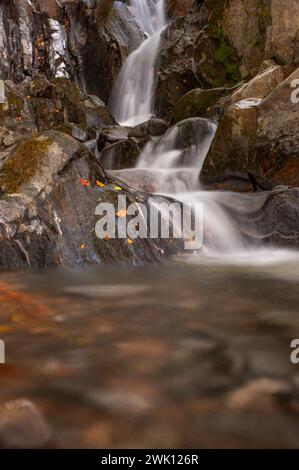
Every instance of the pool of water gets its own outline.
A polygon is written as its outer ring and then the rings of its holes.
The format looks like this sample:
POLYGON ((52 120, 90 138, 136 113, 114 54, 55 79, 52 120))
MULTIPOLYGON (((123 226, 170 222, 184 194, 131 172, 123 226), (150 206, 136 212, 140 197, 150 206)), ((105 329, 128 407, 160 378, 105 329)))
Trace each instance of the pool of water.
POLYGON ((98 448, 137 447, 297 447, 299 443, 299 366, 290 361, 290 342, 299 336, 299 264, 296 254, 286 253, 273 259, 273 253, 262 252, 253 263, 253 256, 202 261, 198 258, 179 257, 162 265, 133 268, 101 266, 96 268, 42 272, 1 273, 0 278, 0 337, 5 341, 6 365, 0 365, 0 400, 2 405, 18 399, 27 399, 34 403, 44 416, 51 431, 46 447, 94 447, 98 448))

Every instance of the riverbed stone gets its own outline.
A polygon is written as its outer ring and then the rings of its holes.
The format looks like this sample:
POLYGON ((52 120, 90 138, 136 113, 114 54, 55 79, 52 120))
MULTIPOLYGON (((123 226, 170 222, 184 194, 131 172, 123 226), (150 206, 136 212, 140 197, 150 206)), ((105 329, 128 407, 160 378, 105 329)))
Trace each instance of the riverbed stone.
POLYGON ((6 448, 23 449, 42 448, 47 444, 51 437, 51 430, 40 409, 32 402, 26 399, 20 399, 6 403, 0 410, 0 446, 6 448))

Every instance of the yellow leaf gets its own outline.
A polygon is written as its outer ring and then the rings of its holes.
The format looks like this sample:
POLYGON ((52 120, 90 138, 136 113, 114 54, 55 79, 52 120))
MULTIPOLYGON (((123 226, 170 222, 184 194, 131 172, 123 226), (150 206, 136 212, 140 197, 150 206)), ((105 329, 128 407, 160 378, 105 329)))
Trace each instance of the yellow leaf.
POLYGON ((125 218, 127 215, 127 210, 123 209, 124 210, 120 210, 116 213, 117 217, 121 218, 125 218))
POLYGON ((103 183, 97 180, 96 181, 96 185, 99 187, 105 187, 107 186, 103 183))
POLYGON ((131 245, 135 242, 131 239, 129 238, 128 237, 127 242, 130 246, 131 245))
POLYGON ((118 191, 121 191, 123 189, 119 186, 115 186, 114 189, 118 191))
POLYGON ((86 244, 84 243, 83 242, 80 246, 81 249, 85 249, 86 248, 86 244))

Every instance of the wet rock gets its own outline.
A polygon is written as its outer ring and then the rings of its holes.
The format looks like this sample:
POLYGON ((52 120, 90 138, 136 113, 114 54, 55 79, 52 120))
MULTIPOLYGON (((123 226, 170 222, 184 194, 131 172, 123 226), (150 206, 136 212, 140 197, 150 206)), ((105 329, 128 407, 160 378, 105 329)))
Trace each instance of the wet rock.
POLYGON ((106 25, 107 30, 115 37, 118 43, 122 49, 124 57, 128 56, 132 52, 139 47, 145 38, 145 36, 128 6, 120 1, 113 2, 113 6, 106 25))
POLYGON ((128 136, 130 137, 141 138, 139 139, 145 138, 147 141, 149 137, 153 137, 160 136, 166 132, 168 128, 167 122, 162 119, 154 118, 153 118, 148 121, 140 124, 130 129, 128 136))
POLYGON ((43 415, 34 403, 26 399, 20 399, 8 403, 1 408, 0 413, 0 446, 3 448, 15 448, 24 449, 41 448, 45 446, 51 437, 51 431, 43 415))
MULTIPOLYGON (((41 75, 33 79, 28 78, 20 84, 14 84, 10 81, 4 82, 5 98, 5 103, 3 106, 3 125, 9 130, 15 133, 25 136, 30 136, 33 132, 47 130, 55 127, 60 126, 60 129, 70 133, 70 127, 73 128, 72 134, 75 138, 78 135, 79 128, 89 136, 95 137, 97 129, 115 123, 114 119, 106 106, 98 97, 86 94, 79 90, 77 86, 68 79, 60 78, 49 80, 41 75), (77 135, 74 134, 74 128, 77 128, 77 135)), ((82 136, 78 140, 82 140, 82 136)))
POLYGON ((216 135, 204 164, 202 174, 203 177, 211 176, 215 177, 220 176, 226 173, 237 172, 243 173, 248 172, 256 173, 256 168, 255 161, 248 158, 251 145, 255 141, 258 128, 257 121, 257 107, 262 100, 252 98, 235 103, 228 108, 221 119, 217 130, 216 135))
POLYGON ((137 34, 137 27, 133 25, 132 18, 123 17, 122 26, 128 22, 127 29, 129 33, 128 44, 119 43, 120 38, 118 33, 117 20, 112 16, 108 23, 114 2, 110 0, 92 1, 88 2, 77 0, 70 2, 66 1, 22 0, 18 1, 5 2, 1 10, 0 23, 1 78, 20 82, 28 76, 34 77, 37 72, 45 75, 49 78, 69 78, 90 94, 96 94, 107 102, 115 78, 119 71, 122 64, 124 55, 128 53, 130 45, 137 34))
POLYGON ((173 113, 180 98, 192 89, 201 88, 217 88, 225 86, 232 86, 240 81, 239 66, 239 58, 236 51, 225 36, 221 26, 221 20, 223 12, 224 2, 217 2, 217 5, 206 3, 207 7, 191 13, 184 18, 179 17, 172 21, 162 36, 162 43, 160 56, 157 65, 157 76, 155 110, 158 116, 169 119, 173 113))
MULTIPOLYGON (((299 17, 298 6, 294 0, 287 4, 273 0, 269 1, 261 0, 231 0, 233 1, 205 2, 205 7, 196 12, 192 11, 184 18, 178 17, 173 20, 162 35, 162 44, 160 56, 157 65, 157 84, 155 110, 159 116, 169 119, 181 97, 191 90, 197 88, 215 88, 232 86, 240 82, 241 78, 252 77, 270 65, 285 65, 294 67, 298 59, 298 41, 297 36, 299 17), (283 20, 279 21, 280 16, 283 20)), ((272 79, 268 73, 268 79, 270 88, 281 81, 279 74, 279 68, 271 72, 272 79)), ((256 88, 256 93, 264 95, 268 90, 257 90, 258 83, 250 84, 256 88)), ((262 86, 266 85, 265 78, 262 86)))
POLYGON ((299 153, 298 132, 298 106, 296 98, 296 90, 293 86, 294 81, 299 78, 299 68, 284 81, 282 81, 265 99, 251 98, 237 102, 228 108, 221 119, 215 138, 203 168, 203 176, 219 176, 227 172, 248 172, 271 179, 277 183, 295 186, 299 186, 298 171, 298 157, 299 153))
POLYGON ((237 192, 248 192, 269 191, 275 188, 277 185, 274 181, 248 173, 227 173, 223 175, 216 177, 205 177, 201 176, 200 179, 201 185, 207 190, 221 190, 237 192))
POLYGON ((102 151, 99 159, 101 164, 105 170, 117 170, 134 167, 141 152, 141 149, 136 141, 136 140, 128 138, 128 139, 119 141, 113 144, 106 146, 102 151))
POLYGON ((247 206, 242 210, 230 211, 244 234, 250 241, 255 243, 274 244, 281 247, 288 247, 293 248, 298 247, 299 241, 299 189, 278 186, 271 191, 261 192, 251 196, 247 201, 247 206))
POLYGON ((142 123, 134 127, 114 126, 103 128, 99 134, 97 144, 97 148, 100 153, 99 160, 105 169, 113 169, 117 170, 126 168, 130 168, 134 166, 141 151, 147 142, 153 137, 159 136, 165 133, 168 127, 165 121, 161 119, 154 118, 144 123, 142 123))
POLYGON ((278 65, 274 65, 263 72, 257 75, 251 80, 243 85, 235 92, 231 96, 229 100, 230 103, 235 103, 239 101, 251 98, 256 98, 263 99, 267 97, 286 77, 289 71, 278 65))
POLYGON ((0 206, 0 267, 6 268, 44 267, 58 265, 92 264, 106 262, 125 262, 139 263, 161 259, 164 254, 174 253, 183 248, 181 240, 165 239, 166 240, 138 239, 128 242, 126 238, 98 239, 95 233, 95 226, 99 219, 95 212, 99 202, 111 203, 117 213, 119 194, 126 196, 128 204, 139 201, 147 204, 147 196, 131 190, 123 183, 118 182, 108 176, 85 146, 68 135, 53 130, 24 141, 10 153, 2 168, 0 180, 1 193, 0 206))
POLYGON ((209 89, 205 89, 197 88, 190 91, 180 98, 175 108, 172 118, 172 122, 178 122, 188 118, 195 117, 209 117, 216 113, 215 108, 214 108, 219 99, 224 96, 230 93, 231 90, 224 88, 209 89))

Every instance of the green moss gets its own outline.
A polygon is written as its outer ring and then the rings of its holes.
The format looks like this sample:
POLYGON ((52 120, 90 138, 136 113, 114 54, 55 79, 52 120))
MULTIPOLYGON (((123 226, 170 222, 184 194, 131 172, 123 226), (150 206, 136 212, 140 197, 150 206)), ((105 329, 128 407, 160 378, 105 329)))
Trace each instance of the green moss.
POLYGON ((2 174, 0 178, 0 184, 4 193, 11 194, 17 192, 21 189, 22 186, 34 176, 41 163, 41 160, 46 150, 53 142, 47 138, 33 138, 21 143, 15 151, 5 163, 2 169, 2 174))
POLYGON ((241 80, 241 77, 239 71, 239 59, 234 48, 226 41, 224 34, 219 24, 213 28, 211 36, 216 43, 215 57, 216 63, 222 64, 225 68, 225 77, 230 81, 237 82, 241 80))

